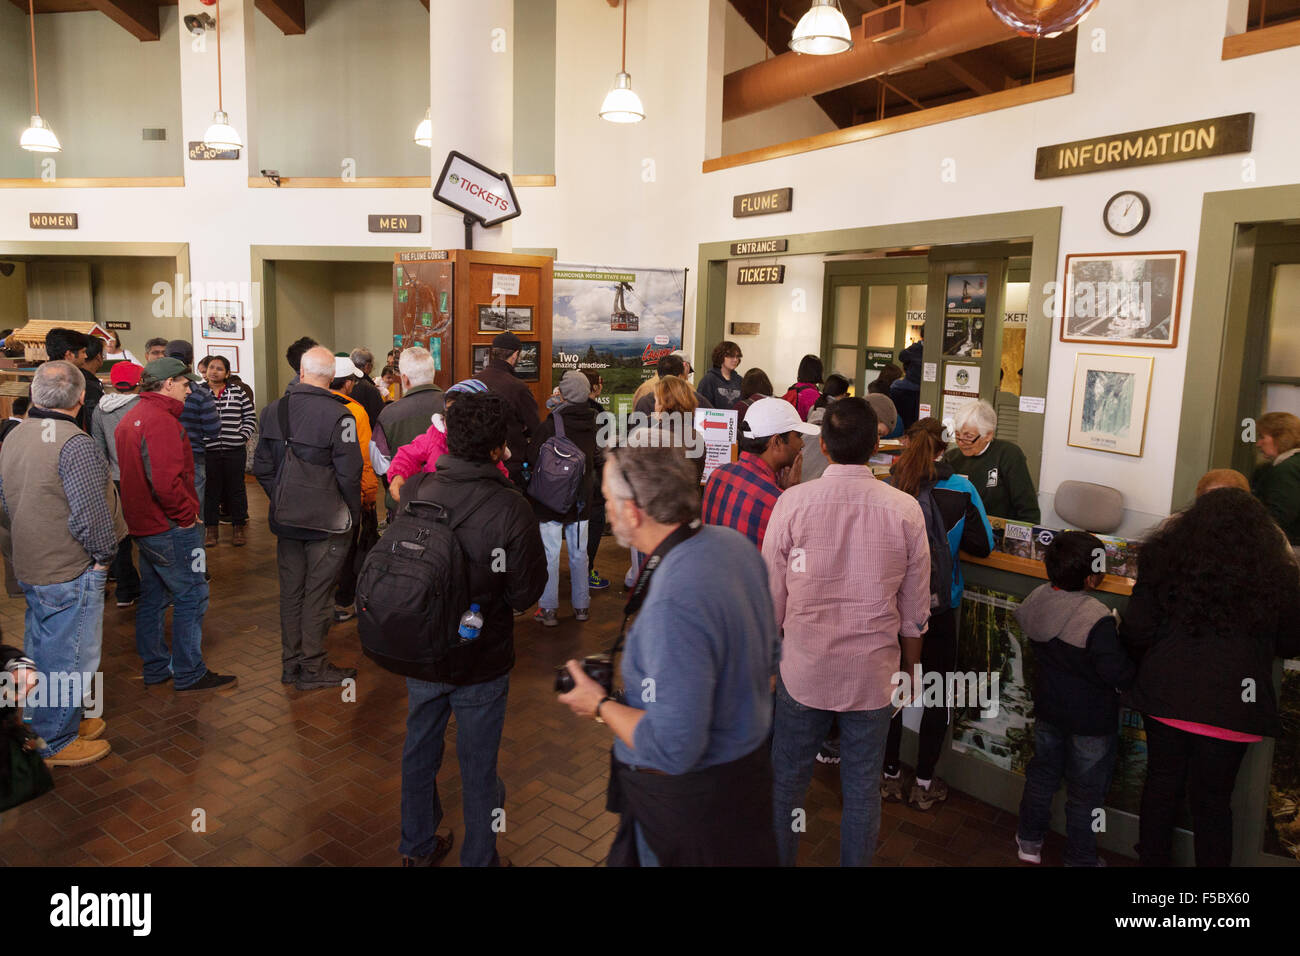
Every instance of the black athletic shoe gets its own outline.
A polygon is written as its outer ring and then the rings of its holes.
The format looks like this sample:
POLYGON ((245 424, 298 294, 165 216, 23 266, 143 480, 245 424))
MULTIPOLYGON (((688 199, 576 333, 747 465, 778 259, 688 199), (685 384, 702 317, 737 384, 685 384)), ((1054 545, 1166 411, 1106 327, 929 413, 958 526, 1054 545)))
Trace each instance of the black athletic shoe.
POLYGON ((344 679, 356 678, 357 672, 356 668, 340 668, 328 663, 312 673, 305 670, 300 673, 293 686, 300 690, 308 690, 339 687, 344 679))
POLYGON ((430 854, 424 856, 412 857, 403 856, 401 866, 406 867, 437 867, 452 849, 454 842, 454 832, 448 829, 445 834, 437 834, 435 848, 430 854))
POLYGON ((280 682, 283 684, 293 684, 298 680, 300 673, 300 667, 283 667, 280 682))
POLYGON ((239 678, 233 675, 221 675, 209 669, 202 678, 188 686, 174 688, 178 692, 207 690, 233 686, 239 678))

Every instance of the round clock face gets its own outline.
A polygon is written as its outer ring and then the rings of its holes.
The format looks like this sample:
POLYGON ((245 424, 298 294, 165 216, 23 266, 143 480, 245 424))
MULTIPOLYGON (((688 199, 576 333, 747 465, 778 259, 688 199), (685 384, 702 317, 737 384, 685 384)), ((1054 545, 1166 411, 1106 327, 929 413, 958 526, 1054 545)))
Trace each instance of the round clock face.
POLYGON ((1143 194, 1133 191, 1125 191, 1117 194, 1107 202, 1103 215, 1103 221, 1109 231, 1118 236, 1130 236, 1135 234, 1146 225, 1150 212, 1150 203, 1143 194))

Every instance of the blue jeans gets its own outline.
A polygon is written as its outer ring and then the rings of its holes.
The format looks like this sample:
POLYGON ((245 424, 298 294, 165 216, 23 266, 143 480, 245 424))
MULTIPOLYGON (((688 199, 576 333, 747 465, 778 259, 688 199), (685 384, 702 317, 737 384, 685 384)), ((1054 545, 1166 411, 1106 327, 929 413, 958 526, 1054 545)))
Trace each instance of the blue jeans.
POLYGON ((445 732, 449 717, 454 713, 457 721, 456 749, 461 773, 462 804, 465 832, 460 854, 461 866, 497 866, 496 833, 504 827, 505 786, 497 774, 498 751, 505 719, 509 674, 490 681, 461 686, 407 678, 408 700, 407 732, 402 757, 402 785, 400 854, 410 857, 429 855, 436 845, 436 831, 444 816, 436 781, 444 753, 445 732))
POLYGON ((1018 837, 1023 843, 1040 846, 1049 828, 1052 801, 1064 776, 1067 785, 1066 814, 1067 844, 1063 862, 1075 866, 1097 866, 1096 834, 1092 828, 1094 810, 1102 807, 1109 789, 1117 754, 1118 734, 1099 736, 1070 735, 1040 718, 1034 726, 1034 755, 1026 769, 1024 789, 1019 811, 1018 837))
POLYGON ((199 521, 204 522, 204 510, 206 479, 206 452, 195 451, 193 455, 195 485, 199 509, 199 521))
POLYGON ((590 605, 588 559, 587 554, 588 522, 584 520, 565 524, 558 522, 542 522, 539 528, 547 560, 547 583, 539 604, 542 609, 558 609, 559 573, 559 564, 562 536, 568 550, 571 584, 571 601, 574 609, 588 609, 590 605))
POLYGON ((174 676, 176 689, 183 689, 199 681, 207 672, 201 649, 203 619, 207 609, 209 590, 205 577, 204 526, 197 523, 188 530, 176 527, 164 533, 136 538, 140 556, 141 593, 136 616, 136 643, 143 665, 143 676, 145 684, 158 684, 174 676), (171 649, 167 647, 164 624, 165 612, 169 600, 174 602, 171 649))
POLYGON ((808 708, 792 698, 778 675, 772 750, 774 785, 774 820, 779 860, 784 867, 796 864, 799 831, 794 828, 794 811, 801 806, 812 776, 816 754, 829 732, 834 718, 838 718, 840 737, 842 809, 840 866, 869 866, 875 852, 880 823, 880 799, 879 784, 892 708, 888 705, 876 710, 838 712, 808 708))
POLYGON ((82 699, 101 662, 104 594, 108 571, 89 568, 68 582, 44 585, 21 584, 26 600, 24 651, 44 677, 44 692, 57 694, 53 699, 45 698, 45 706, 31 708, 31 729, 48 743, 40 756, 47 757, 57 753, 77 739, 78 726, 83 714, 82 699), (56 691, 63 683, 81 692, 65 697, 56 691))

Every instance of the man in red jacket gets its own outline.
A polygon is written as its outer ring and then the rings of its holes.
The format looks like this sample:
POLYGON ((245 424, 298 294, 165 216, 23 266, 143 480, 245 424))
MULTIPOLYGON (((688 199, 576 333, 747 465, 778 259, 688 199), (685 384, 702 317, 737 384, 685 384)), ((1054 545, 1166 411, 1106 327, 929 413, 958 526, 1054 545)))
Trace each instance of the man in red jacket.
POLYGON ((191 382, 199 381, 184 362, 169 356, 149 362, 142 376, 140 398, 118 425, 114 435, 121 475, 121 494, 127 525, 140 550, 141 591, 136 618, 136 640, 146 686, 173 679, 176 691, 204 690, 233 684, 237 678, 207 670, 201 653, 202 623, 208 604, 203 528, 197 522, 199 507, 190 439, 179 420, 191 382), (172 647, 167 649, 163 617, 169 600, 174 603, 172 647))

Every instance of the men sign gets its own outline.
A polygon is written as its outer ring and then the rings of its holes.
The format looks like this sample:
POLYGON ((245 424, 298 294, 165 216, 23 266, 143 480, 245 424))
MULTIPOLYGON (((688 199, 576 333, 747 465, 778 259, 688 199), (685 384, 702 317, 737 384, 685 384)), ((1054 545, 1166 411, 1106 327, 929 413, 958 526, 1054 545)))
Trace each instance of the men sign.
POLYGON ((519 216, 521 211, 508 174, 494 172, 453 149, 449 154, 433 189, 435 198, 475 219, 487 228, 519 216))

